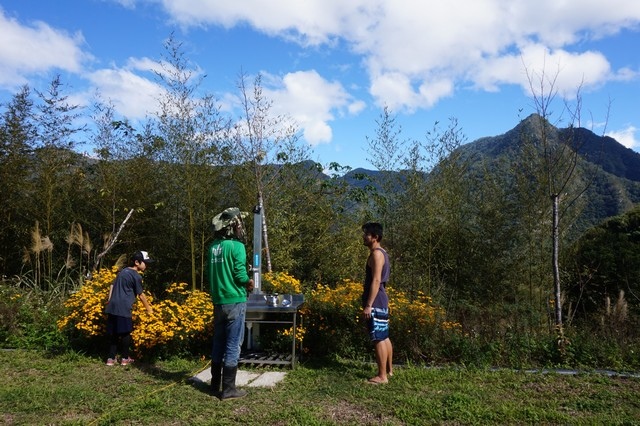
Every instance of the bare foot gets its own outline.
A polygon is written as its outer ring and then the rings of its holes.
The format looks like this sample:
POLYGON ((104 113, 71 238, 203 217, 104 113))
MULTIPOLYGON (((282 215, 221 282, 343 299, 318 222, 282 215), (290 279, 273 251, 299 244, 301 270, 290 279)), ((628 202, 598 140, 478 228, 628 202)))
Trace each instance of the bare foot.
POLYGON ((388 383, 388 381, 379 377, 380 376, 375 376, 367 381, 366 383, 375 385, 384 384, 388 383))

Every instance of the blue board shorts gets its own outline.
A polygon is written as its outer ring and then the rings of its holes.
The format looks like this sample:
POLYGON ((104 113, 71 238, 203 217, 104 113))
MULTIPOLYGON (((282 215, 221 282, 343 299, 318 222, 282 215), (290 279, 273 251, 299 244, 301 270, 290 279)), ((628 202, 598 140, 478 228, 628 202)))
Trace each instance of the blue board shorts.
POLYGON ((368 322, 368 329, 371 341, 381 341, 387 339, 389 336, 389 310, 380 308, 372 308, 371 317, 368 322))

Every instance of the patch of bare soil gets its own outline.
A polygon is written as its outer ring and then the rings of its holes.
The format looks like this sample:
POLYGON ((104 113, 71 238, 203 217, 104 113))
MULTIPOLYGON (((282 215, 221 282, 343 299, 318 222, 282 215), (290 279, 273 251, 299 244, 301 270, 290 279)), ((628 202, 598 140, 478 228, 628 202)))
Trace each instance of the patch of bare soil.
POLYGON ((335 424, 347 424, 370 425, 401 425, 404 424, 397 419, 391 417, 370 412, 366 408, 349 403, 345 401, 340 401, 324 409, 326 419, 335 424))

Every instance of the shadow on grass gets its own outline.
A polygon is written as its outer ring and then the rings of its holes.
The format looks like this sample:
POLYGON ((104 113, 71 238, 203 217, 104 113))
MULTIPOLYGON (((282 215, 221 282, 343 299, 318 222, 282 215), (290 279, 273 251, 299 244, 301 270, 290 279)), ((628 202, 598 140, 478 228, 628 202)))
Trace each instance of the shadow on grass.
POLYGON ((190 377, 191 372, 186 370, 178 371, 168 371, 154 364, 140 363, 131 364, 136 368, 144 373, 149 375, 155 378, 163 381, 180 382, 187 381, 190 377))
POLYGON ((175 371, 168 370, 156 364, 140 363, 131 364, 140 371, 154 378, 165 382, 169 382, 177 384, 187 384, 198 391, 208 395, 212 395, 210 386, 207 382, 194 378, 197 374, 209 368, 209 365, 204 366, 196 371, 189 369, 183 369, 175 371))

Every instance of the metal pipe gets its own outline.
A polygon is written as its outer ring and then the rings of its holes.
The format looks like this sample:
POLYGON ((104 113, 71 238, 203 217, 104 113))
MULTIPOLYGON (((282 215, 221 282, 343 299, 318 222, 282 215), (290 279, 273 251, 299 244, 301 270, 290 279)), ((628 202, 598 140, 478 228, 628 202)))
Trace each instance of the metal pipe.
POLYGON ((252 268, 254 284, 254 293, 261 293, 261 280, 262 258, 262 210, 260 205, 256 205, 253 210, 254 216, 253 245, 253 255, 252 268))

